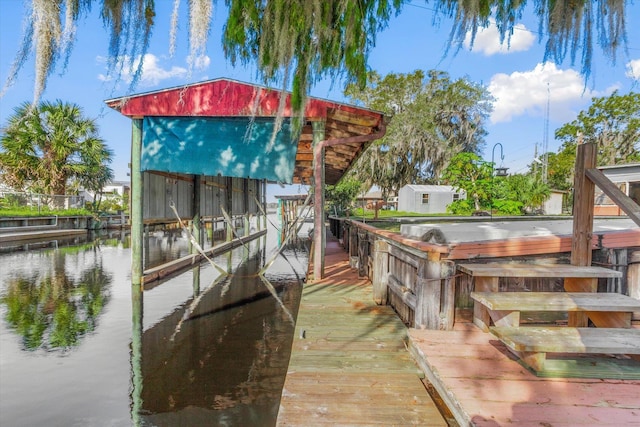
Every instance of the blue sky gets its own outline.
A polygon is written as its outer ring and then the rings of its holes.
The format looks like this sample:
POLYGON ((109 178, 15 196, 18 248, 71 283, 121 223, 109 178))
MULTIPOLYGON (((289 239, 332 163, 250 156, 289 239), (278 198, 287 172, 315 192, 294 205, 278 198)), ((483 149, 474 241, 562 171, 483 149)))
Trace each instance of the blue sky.
MULTIPOLYGON (((444 55, 452 22, 441 17, 434 26, 434 13, 426 2, 414 0, 377 36, 376 46, 369 55, 369 67, 382 74, 435 69, 446 71, 454 78, 464 77, 487 86, 495 98, 494 111, 488 124, 484 159, 491 160, 493 156, 498 166, 508 167, 510 173, 525 172, 532 161, 536 144, 539 151, 545 136, 545 110, 549 99, 549 119, 548 146, 550 151, 556 151, 558 144, 553 137, 554 130, 575 118, 578 112, 589 107, 591 97, 607 95, 617 89, 621 93, 640 90, 640 1, 627 5, 627 53, 621 50, 614 65, 595 51, 591 77, 586 83, 579 73, 580 64, 571 65, 568 60, 561 64, 546 63, 543 67, 544 45, 539 43, 537 17, 526 16, 514 32, 509 49, 499 45, 496 31, 492 28, 479 33, 473 49, 464 48, 456 54, 444 55), (497 143, 503 146, 504 161, 500 161, 500 148, 497 143)), ((91 12, 79 22, 76 42, 65 73, 58 66, 49 79, 42 100, 61 100, 76 103, 82 107, 86 116, 96 118, 102 137, 115 154, 112 166, 117 180, 127 180, 127 166, 130 156, 130 120, 104 106, 104 100, 126 94, 128 89, 126 73, 119 84, 107 74, 108 35, 102 24, 97 3, 91 12)), ((221 34, 226 14, 222 0, 215 3, 214 18, 205 56, 199 59, 199 67, 190 67, 188 59, 187 0, 182 0, 176 53, 169 56, 169 30, 173 0, 156 0, 156 21, 150 46, 144 61, 144 72, 135 92, 142 92, 220 77, 226 77, 249 82, 258 82, 253 65, 232 67, 224 58, 221 47, 221 34)), ((4 85, 21 40, 24 8, 22 0, 0 0, 0 84, 4 85)), ((16 106, 25 101, 31 101, 33 96, 34 62, 25 63, 16 83, 8 89, 0 100, 0 125, 4 125, 16 106)), ((312 89, 311 95, 344 102, 341 82, 322 81, 312 89)), ((293 186, 286 189, 270 188, 270 194, 306 193, 306 189, 293 186)))

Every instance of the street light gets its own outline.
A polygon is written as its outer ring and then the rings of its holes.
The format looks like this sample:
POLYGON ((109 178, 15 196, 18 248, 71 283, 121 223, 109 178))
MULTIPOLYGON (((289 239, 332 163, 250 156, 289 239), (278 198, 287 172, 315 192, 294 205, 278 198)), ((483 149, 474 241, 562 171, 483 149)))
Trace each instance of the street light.
MULTIPOLYGON (((501 165, 504 158, 503 147, 501 143, 497 143, 493 146, 492 153, 492 173, 494 169, 496 173, 496 176, 501 176, 503 177, 508 175, 507 172, 508 168, 503 167, 495 168, 494 158, 495 156, 495 148, 500 145, 501 165)), ((493 177, 493 172, 492 175, 493 177)))
POLYGON ((493 184, 494 176, 494 170, 496 176, 504 177, 508 175, 507 172, 508 168, 503 167, 495 168, 495 151, 496 147, 500 146, 500 152, 501 166, 504 159, 504 155, 502 143, 497 143, 493 146, 492 153, 492 160, 491 165, 492 169, 491 180, 491 187, 490 210, 490 216, 492 221, 493 211, 493 203, 494 193, 493 195, 494 188, 493 184))

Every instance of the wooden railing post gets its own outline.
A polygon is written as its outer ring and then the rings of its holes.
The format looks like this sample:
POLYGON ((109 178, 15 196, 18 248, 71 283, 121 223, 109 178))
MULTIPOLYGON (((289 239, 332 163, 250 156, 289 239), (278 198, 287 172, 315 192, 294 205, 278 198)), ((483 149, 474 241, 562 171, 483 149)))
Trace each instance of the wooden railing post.
MULTIPOLYGON (((628 295, 633 298, 640 299, 640 250, 633 250, 629 249, 627 278, 628 290, 628 295)), ((640 313, 633 313, 633 320, 640 320, 640 313)))
POLYGON ((352 223, 349 229, 350 230, 349 237, 350 242, 349 243, 349 253, 350 257, 349 259, 351 268, 358 268, 358 228, 352 223))
POLYGON ((452 330, 455 322, 455 282, 456 264, 452 261, 441 261, 441 278, 443 279, 442 288, 443 295, 442 302, 440 325, 440 330, 452 330))
POLYGON ((389 260, 389 243, 379 239, 374 242, 374 257, 372 277, 373 300, 379 305, 386 305, 387 303, 388 290, 389 260))
POLYGON ((367 231, 363 229, 358 231, 358 273, 359 277, 363 277, 367 276, 368 256, 368 246, 367 231))
MULTIPOLYGON (((571 259, 571 264, 577 266, 590 266, 592 261, 592 237, 594 209, 595 185, 586 175, 586 170, 595 168, 597 156, 597 145, 592 143, 578 144, 576 156, 574 184, 573 219, 573 229, 571 259)), ((564 289, 568 292, 597 292, 597 279, 564 279, 564 289)), ((569 326, 583 327, 588 325, 588 318, 586 313, 569 313, 569 326)))
POLYGON ((455 271, 455 263, 441 261, 438 253, 429 253, 427 259, 420 262, 417 274, 416 287, 415 328, 448 330, 453 329, 455 309, 455 292, 453 276, 455 271))
POLYGON ((420 261, 417 273, 416 290, 415 290, 417 298, 415 310, 415 327, 423 329, 439 329, 440 319, 441 286, 440 275, 440 264, 429 259, 420 261))

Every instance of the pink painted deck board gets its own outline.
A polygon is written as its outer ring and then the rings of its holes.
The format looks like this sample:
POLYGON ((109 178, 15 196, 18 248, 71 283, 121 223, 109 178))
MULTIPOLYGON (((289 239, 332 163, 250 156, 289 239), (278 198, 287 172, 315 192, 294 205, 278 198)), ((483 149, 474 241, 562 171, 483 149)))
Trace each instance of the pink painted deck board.
POLYGON ((521 366, 510 354, 503 345, 490 334, 482 332, 472 324, 464 324, 451 331, 410 330, 410 340, 417 350, 419 364, 428 368, 427 377, 455 403, 458 413, 463 415, 467 424, 482 426, 597 426, 617 426, 640 425, 640 380, 611 380, 589 379, 539 378, 521 366))

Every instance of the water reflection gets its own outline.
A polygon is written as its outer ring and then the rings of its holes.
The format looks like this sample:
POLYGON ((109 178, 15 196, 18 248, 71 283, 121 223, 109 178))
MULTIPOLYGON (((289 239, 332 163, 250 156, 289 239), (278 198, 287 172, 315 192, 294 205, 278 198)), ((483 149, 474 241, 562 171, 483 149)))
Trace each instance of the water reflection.
MULTIPOLYGON (((138 425, 168 426, 179 425, 274 425, 288 363, 294 325, 256 274, 264 262, 265 248, 254 242, 247 248, 237 249, 244 259, 231 276, 219 278, 199 294, 195 283, 199 282, 199 270, 194 270, 194 295, 173 312, 140 334, 140 343, 135 342, 137 331, 141 331, 142 320, 135 321, 132 349, 132 376, 134 380, 132 395, 132 421, 138 425)), ((300 280, 291 281, 291 267, 301 267, 289 265, 289 274, 268 277, 286 308, 295 313, 301 292, 300 280)), ((134 298, 134 314, 143 317, 142 298, 134 298)), ((297 249, 306 254, 305 243, 300 243, 297 249)), ((287 252, 295 259, 293 247, 287 252)))
MULTIPOLYGON (((106 237, 93 235, 54 242, 30 243, 15 251, 0 253, 0 426, 77 426, 274 425, 288 362, 293 326, 255 273, 275 251, 277 234, 271 233, 214 260, 233 274, 217 284, 218 272, 206 262, 145 291, 143 296, 132 291, 130 265, 131 256, 129 236, 119 231, 106 237)), ((295 315, 303 276, 307 266, 307 241, 287 246, 268 271, 267 276, 288 309, 295 315)), ((168 236, 150 236, 150 247, 169 247, 168 236)), ((170 247, 188 248, 186 240, 178 234, 170 247)), ((161 252, 152 250, 146 255, 151 264, 158 262, 161 252)))
POLYGON ((49 351, 58 350, 66 350, 79 344, 82 337, 96 328, 98 319, 109 299, 109 289, 112 278, 105 270, 100 262, 90 262, 88 267, 68 273, 66 261, 68 257, 77 257, 81 254, 95 259, 97 247, 94 243, 72 248, 58 249, 53 252, 50 267, 29 274, 21 273, 8 279, 3 295, 0 299, 0 303, 6 306, 5 319, 10 328, 22 337, 23 349, 32 351, 41 348, 49 351))

